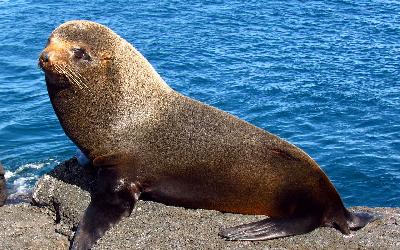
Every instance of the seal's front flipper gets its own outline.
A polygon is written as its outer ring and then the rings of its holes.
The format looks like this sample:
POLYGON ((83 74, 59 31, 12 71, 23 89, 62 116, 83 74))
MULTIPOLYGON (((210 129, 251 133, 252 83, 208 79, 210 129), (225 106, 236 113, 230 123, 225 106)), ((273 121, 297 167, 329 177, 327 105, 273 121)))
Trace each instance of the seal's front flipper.
POLYGON ((71 249, 76 250, 85 250, 90 249, 95 242, 110 228, 118 222, 124 217, 128 216, 132 210, 133 204, 111 204, 97 199, 92 201, 89 206, 86 210, 84 215, 80 223, 77 231, 75 235, 71 249))
POLYGON ((249 241, 266 240, 283 237, 294 235, 303 234, 311 231, 320 225, 318 223, 318 218, 310 216, 302 217, 279 219, 268 218, 261 221, 251 223, 225 229, 220 231, 219 235, 224 238, 228 240, 247 240, 249 241))
POLYGON ((119 178, 118 171, 112 168, 101 168, 98 172, 96 191, 92 195, 92 199, 81 220, 71 246, 70 249, 77 250, 85 250, 90 249, 97 240, 104 235, 104 233, 123 218, 129 216, 133 209, 140 195, 140 191, 138 187, 135 183, 125 183, 124 185, 123 179, 119 178))

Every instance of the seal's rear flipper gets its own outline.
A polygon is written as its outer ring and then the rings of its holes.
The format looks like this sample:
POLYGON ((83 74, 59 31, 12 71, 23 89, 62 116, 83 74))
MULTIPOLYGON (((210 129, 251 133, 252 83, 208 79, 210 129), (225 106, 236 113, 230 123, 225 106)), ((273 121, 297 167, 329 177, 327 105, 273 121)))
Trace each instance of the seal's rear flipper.
POLYGON ((278 219, 268 218, 261 221, 251 223, 225 229, 220 231, 219 235, 224 238, 228 240, 247 240, 249 241, 266 240, 283 237, 294 235, 303 234, 311 231, 319 226, 318 219, 317 217, 308 216, 304 217, 298 217, 292 218, 278 219))
POLYGON ((347 221, 348 225, 351 230, 357 230, 362 228, 369 223, 381 218, 382 216, 383 215, 373 213, 361 212, 349 212, 349 215, 347 221))

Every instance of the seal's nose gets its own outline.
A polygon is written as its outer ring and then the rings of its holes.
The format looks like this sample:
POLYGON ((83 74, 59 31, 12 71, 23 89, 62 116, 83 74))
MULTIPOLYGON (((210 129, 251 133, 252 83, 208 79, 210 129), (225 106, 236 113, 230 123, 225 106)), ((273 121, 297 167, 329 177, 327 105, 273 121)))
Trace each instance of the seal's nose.
POLYGON ((50 53, 48 51, 44 51, 40 54, 39 61, 38 63, 41 68, 44 68, 45 64, 49 63, 50 59, 50 53))
POLYGON ((48 52, 43 52, 41 56, 42 56, 43 63, 44 62, 49 62, 49 59, 50 57, 48 52))
POLYGON ((43 51, 40 56, 40 62, 41 60, 44 64, 45 63, 49 62, 50 58, 50 56, 49 52, 45 51, 43 51))

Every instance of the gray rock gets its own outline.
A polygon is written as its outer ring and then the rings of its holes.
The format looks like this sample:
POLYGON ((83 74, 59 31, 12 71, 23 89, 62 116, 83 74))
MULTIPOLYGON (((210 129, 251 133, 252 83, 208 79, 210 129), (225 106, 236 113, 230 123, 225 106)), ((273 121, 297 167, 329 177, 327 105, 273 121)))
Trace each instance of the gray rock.
POLYGON ((17 249, 30 249, 34 250, 39 249, 68 249, 69 243, 68 238, 56 232, 57 225, 55 224, 53 214, 48 211, 47 209, 35 207, 25 203, 26 204, 10 205, 6 205, 0 208, 0 249, 8 249, 12 250, 17 249))
MULTIPOLYGON (((308 234, 261 242, 230 242, 219 238, 217 234, 219 229, 258 220, 265 217, 223 213, 216 211, 187 209, 167 206, 158 203, 140 200, 137 207, 130 217, 123 220, 103 236, 98 242, 94 249, 228 249, 364 249, 400 249, 400 208, 378 208, 356 207, 350 210, 375 212, 381 214, 382 218, 347 236, 332 228, 320 228, 308 234)), ((57 167, 38 181, 33 193, 33 204, 42 207, 41 209, 27 206, 31 209, 36 209, 40 214, 51 210, 52 217, 45 214, 58 233, 71 237, 71 233, 76 227, 78 222, 90 200, 89 192, 93 189, 94 173, 88 168, 79 167, 75 159, 71 159, 57 167)), ((8 249, 17 249, 18 247, 11 245, 14 241, 8 244, 8 249)), ((12 207, 6 206, 9 211, 13 212, 12 207)))
POLYGON ((62 220, 64 224, 68 225, 72 228, 77 226, 83 213, 90 201, 90 192, 94 184, 94 173, 90 171, 90 168, 83 168, 79 166, 75 158, 73 158, 61 164, 49 173, 45 175, 37 182, 32 195, 32 204, 41 207, 45 207, 56 213, 57 222, 62 220))

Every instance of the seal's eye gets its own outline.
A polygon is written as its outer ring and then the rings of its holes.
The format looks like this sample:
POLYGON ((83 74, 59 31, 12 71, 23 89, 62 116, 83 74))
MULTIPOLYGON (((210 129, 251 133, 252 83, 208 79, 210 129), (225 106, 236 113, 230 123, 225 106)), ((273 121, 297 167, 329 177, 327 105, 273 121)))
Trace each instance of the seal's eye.
POLYGON ((80 59, 89 60, 91 59, 89 55, 89 54, 86 53, 85 49, 81 48, 73 48, 72 51, 74 54, 75 58, 80 59))

